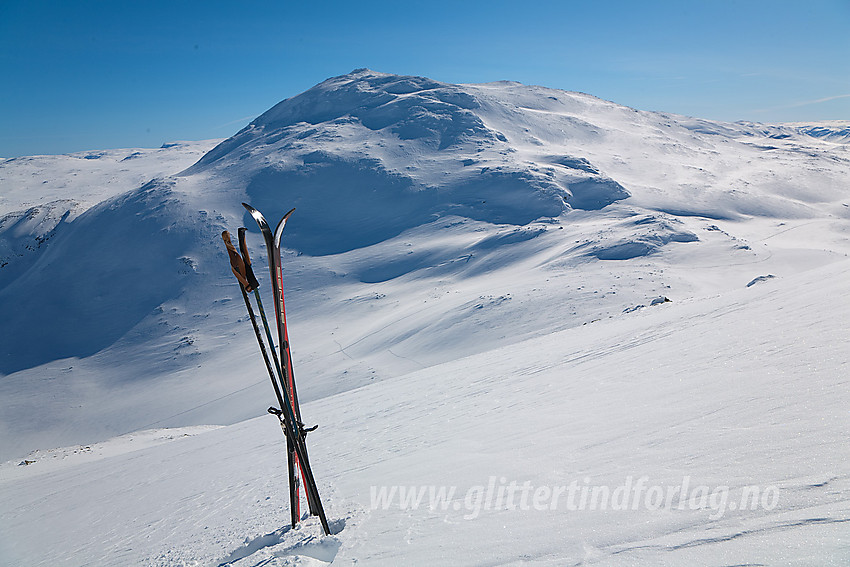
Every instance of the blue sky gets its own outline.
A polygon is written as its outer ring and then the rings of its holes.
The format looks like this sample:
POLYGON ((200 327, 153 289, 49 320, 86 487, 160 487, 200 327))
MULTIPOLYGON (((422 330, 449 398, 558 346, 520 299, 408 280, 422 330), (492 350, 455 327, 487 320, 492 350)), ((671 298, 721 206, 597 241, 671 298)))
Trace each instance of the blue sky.
POLYGON ((304 91, 320 81, 362 67, 385 72, 426 76, 449 83, 511 80, 588 93, 639 109, 667 111, 714 119, 773 122, 850 119, 850 0, 560 1, 348 1, 304 2, 247 0, 236 2, 170 0, 166 2, 0 0, 0 157, 126 147, 155 147, 170 141, 228 137, 276 102, 304 91))

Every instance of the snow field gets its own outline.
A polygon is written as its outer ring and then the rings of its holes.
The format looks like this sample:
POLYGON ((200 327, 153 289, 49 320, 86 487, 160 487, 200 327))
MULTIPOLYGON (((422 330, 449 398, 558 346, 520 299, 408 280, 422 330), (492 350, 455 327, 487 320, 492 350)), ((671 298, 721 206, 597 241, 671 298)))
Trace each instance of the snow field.
MULTIPOLYGON (((508 82, 465 86, 359 70, 280 103, 225 142, 182 143, 157 150, 116 150, 0 161, 0 328, 5 344, 0 357, 0 563, 15 565, 283 565, 365 564, 580 565, 843 565, 848 562, 847 381, 850 162, 843 123, 802 125, 729 124, 630 109, 586 95, 508 82), (284 237, 285 286, 295 369, 306 423, 322 426, 309 436, 310 456, 334 534, 325 538, 314 519, 289 530, 284 437, 265 409, 274 400, 219 235, 253 223, 239 202, 257 205, 271 221, 296 205, 284 237)), ((248 234, 257 275, 266 283, 266 259, 258 234, 248 234)))

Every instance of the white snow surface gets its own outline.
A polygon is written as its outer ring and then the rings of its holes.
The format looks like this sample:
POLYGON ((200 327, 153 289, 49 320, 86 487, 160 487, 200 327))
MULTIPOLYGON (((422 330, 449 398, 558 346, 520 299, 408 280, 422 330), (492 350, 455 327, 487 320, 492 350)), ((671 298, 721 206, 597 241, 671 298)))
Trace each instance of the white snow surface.
POLYGON ((460 86, 360 69, 279 103, 229 140, 170 144, 157 150, 111 150, 0 161, 0 530, 0 564, 19 565, 749 565, 846 565, 850 560, 850 472, 846 459, 850 432, 850 303, 850 169, 849 122, 774 125, 718 122, 631 109, 592 96, 509 82, 460 86), (334 534, 324 537, 314 517, 290 530, 284 439, 265 409, 275 401, 219 233, 245 225, 265 301, 271 306, 263 242, 240 202, 257 206, 274 223, 292 206, 298 207, 284 233, 287 310, 303 417, 321 427, 308 437, 311 460, 334 534), (589 500, 625 493, 640 480, 646 497, 631 506, 591 505, 589 500), (418 506, 402 505, 399 490, 424 495, 418 506), (429 506, 429 491, 454 490, 452 497, 429 506), (380 491, 396 490, 387 506, 374 501, 380 491), (586 501, 570 506, 570 483, 586 501), (754 489, 758 505, 741 505, 754 489))

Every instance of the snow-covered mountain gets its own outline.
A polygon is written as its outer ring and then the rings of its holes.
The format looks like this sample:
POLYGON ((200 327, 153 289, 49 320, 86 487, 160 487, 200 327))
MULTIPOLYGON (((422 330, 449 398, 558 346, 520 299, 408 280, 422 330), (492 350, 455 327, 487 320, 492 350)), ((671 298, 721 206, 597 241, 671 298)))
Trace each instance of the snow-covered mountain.
POLYGON ((56 549, 68 551, 83 536, 110 542, 63 558, 67 563, 176 564, 183 562, 252 565, 265 561, 424 563, 439 541, 446 560, 475 540, 463 562, 620 563, 686 561, 691 548, 739 557, 745 541, 776 542, 782 533, 823 529, 830 563, 847 509, 840 494, 848 479, 840 464, 802 446, 807 435, 838 445, 850 422, 840 407, 847 370, 840 346, 850 335, 842 309, 850 246, 850 152, 844 123, 770 125, 720 122, 630 109, 592 96, 508 82, 466 86, 358 69, 279 103, 228 140, 169 145, 158 150, 116 150, 0 161, 0 334, 0 433, 0 495, 22 519, 2 516, 19 542, 0 551, 27 564, 55 564, 60 555, 38 555, 26 530, 98 493, 80 478, 121 478, 102 487, 112 524, 143 523, 143 532, 161 542, 148 546, 134 530, 68 529, 56 549), (323 425, 311 438, 311 455, 341 532, 331 538, 279 530, 286 520, 278 437, 262 414, 273 398, 218 234, 246 225, 259 275, 266 272, 261 240, 240 202, 250 202, 273 220, 297 206, 284 234, 287 300, 294 360, 305 414, 323 425), (707 521, 696 513, 538 515, 502 510, 464 522, 461 514, 369 509, 369 485, 483 485, 491 475, 546 485, 586 476, 609 484, 645 474, 666 485, 687 474, 707 483, 782 485, 794 494, 770 515, 763 510, 707 521), (171 493, 164 512, 154 504, 127 513, 118 504, 127 482, 142 494, 171 493), (759 439, 758 457, 776 462, 747 472, 711 461, 710 452, 743 464, 749 439, 759 439), (35 495, 57 481, 77 489, 42 511, 30 509, 35 495), (144 479, 163 471, 206 472, 187 505, 181 499, 191 481, 179 474, 150 484, 144 479), (550 536, 561 524, 586 526, 564 541, 550 536), (185 427, 186 441, 168 443, 183 433, 134 433, 162 427, 185 427), (520 516, 524 524, 506 539, 495 535, 520 516), (778 401, 803 395, 806 412, 778 401), (247 460, 259 465, 247 477, 239 466, 247 460), (166 537, 156 525, 183 525, 166 537), (228 495, 217 506, 210 485, 228 495), (240 520, 212 519, 206 508, 240 520), (87 449, 53 450, 81 442, 87 449), (778 419, 795 422, 780 432, 778 419))

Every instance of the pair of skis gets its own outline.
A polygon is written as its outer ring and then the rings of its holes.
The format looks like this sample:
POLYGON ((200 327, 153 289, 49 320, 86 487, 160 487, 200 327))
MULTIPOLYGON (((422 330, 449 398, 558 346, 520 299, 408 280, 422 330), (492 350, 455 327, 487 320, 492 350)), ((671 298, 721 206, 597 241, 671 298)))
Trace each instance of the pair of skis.
POLYGON ((277 327, 277 352, 258 289, 259 283, 253 272, 245 238, 246 228, 239 228, 238 233, 239 252, 234 246, 227 231, 221 233, 229 255, 232 270, 238 281, 263 359, 281 409, 270 407, 268 411, 278 417, 283 432, 287 441, 287 457, 289 480, 291 520, 293 528, 300 520, 300 480, 302 478, 310 513, 319 517, 326 535, 331 533, 309 462, 306 446, 306 433, 316 428, 305 428, 302 422, 295 383, 287 330, 283 286, 283 276, 280 249, 281 236, 287 220, 295 208, 286 213, 273 232, 263 215, 248 204, 242 203, 258 224, 266 245, 272 286, 277 327), (248 294, 253 291, 269 348, 267 349, 248 294))

